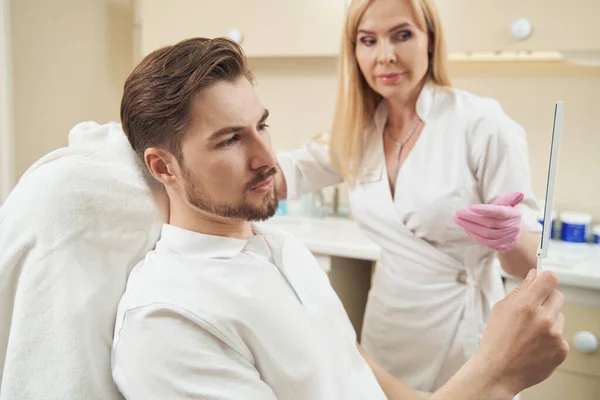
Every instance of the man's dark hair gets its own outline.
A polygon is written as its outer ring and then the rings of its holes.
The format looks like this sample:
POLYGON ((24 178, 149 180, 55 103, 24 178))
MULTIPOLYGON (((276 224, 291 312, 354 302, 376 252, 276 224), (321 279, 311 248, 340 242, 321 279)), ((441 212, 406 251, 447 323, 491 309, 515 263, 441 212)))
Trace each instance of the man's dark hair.
POLYGON ((197 94, 220 81, 234 81, 243 76, 252 82, 253 78, 248 68, 243 50, 233 41, 223 38, 208 39, 204 38, 191 38, 170 46, 156 50, 145 57, 137 66, 126 80, 121 105, 121 120, 123 129, 132 147, 143 161, 145 150, 150 147, 161 147, 173 153, 181 163, 183 158, 180 144, 182 136, 188 129, 191 117, 190 113, 193 100, 197 94))

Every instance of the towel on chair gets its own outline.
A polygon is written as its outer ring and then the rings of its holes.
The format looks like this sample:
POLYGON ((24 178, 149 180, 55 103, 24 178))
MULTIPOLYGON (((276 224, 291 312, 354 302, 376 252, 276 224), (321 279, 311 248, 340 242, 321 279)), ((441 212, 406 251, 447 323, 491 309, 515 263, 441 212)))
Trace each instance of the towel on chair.
POLYGON ((68 146, 52 152, 39 160, 25 173, 0 209, 0 399, 110 400, 122 398, 112 380, 110 358, 116 309, 131 269, 155 245, 168 213, 168 200, 162 186, 154 181, 131 148, 120 125, 116 123, 102 125, 92 122, 83 122, 74 127, 69 134, 68 146))

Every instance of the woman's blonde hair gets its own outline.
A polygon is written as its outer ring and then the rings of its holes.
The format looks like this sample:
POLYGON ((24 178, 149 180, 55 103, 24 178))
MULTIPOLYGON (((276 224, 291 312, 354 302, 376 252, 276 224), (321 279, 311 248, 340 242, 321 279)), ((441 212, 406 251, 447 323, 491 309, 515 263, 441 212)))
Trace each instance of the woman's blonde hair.
MULTIPOLYGON (((349 185, 354 185, 362 159, 364 142, 364 133, 373 120, 376 107, 382 98, 367 83, 359 68, 355 55, 358 25, 367 7, 371 4, 373 0, 352 0, 347 13, 343 35, 339 69, 339 78, 337 99, 333 123, 331 131, 330 154, 335 170, 341 174, 349 185)), ((433 47, 426 79, 430 82, 442 86, 451 86, 447 68, 446 46, 438 12, 432 0, 409 0, 412 4, 415 18, 419 28, 428 33, 433 47)))

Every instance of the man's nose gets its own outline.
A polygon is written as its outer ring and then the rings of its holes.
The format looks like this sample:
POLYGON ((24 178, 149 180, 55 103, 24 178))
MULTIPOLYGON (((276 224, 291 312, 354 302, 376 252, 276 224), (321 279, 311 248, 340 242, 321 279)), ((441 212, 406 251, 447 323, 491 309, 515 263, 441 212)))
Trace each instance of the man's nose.
POLYGON ((263 168, 272 168, 277 164, 277 160, 273 152, 270 139, 267 134, 266 136, 256 140, 256 143, 252 151, 253 153, 250 166, 252 170, 259 170, 263 168))

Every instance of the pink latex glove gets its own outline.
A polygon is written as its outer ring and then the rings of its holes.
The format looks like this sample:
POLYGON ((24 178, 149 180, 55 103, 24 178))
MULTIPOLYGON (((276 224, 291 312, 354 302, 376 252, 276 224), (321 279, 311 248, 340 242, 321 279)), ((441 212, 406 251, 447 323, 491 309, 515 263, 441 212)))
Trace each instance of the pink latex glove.
POLYGON ((498 197, 492 204, 479 204, 470 206, 469 208, 457 211, 454 221, 459 226, 478 243, 501 253, 505 253, 513 249, 521 236, 522 228, 522 215, 517 205, 521 202, 524 196, 521 192, 511 192, 498 197))

